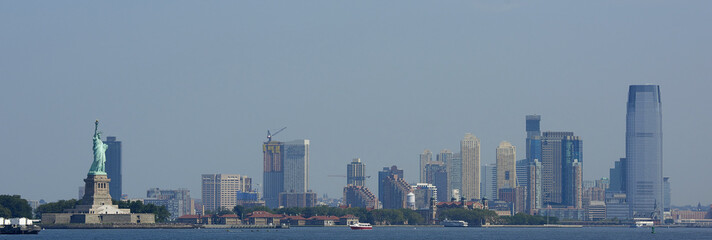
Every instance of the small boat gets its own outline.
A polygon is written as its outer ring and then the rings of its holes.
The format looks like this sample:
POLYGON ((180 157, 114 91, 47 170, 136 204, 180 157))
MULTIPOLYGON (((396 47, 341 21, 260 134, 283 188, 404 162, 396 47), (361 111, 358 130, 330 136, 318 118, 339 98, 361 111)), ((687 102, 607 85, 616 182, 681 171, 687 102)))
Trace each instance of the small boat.
POLYGON ((468 227, 468 223, 464 221, 460 220, 450 220, 446 219, 441 222, 442 223, 444 227, 468 227))
POLYGON ((372 228, 372 226, 368 223, 357 223, 348 226, 353 230, 371 230, 372 228))

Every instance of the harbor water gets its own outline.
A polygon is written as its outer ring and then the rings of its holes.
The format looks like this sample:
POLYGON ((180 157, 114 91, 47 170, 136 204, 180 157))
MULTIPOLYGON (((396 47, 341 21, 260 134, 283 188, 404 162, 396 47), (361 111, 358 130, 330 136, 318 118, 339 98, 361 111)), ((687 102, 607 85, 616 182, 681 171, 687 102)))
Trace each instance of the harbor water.
POLYGON ((616 228, 610 227, 558 228, 454 228, 432 227, 377 227, 372 230, 352 230, 346 227, 296 227, 289 229, 45 229, 37 235, 0 235, 0 239, 163 239, 167 240, 188 239, 341 239, 345 240, 352 239, 443 239, 544 239, 548 240, 559 239, 592 240, 621 239, 673 239, 677 240, 688 239, 712 239, 712 228, 656 228, 654 235, 649 228, 616 228))

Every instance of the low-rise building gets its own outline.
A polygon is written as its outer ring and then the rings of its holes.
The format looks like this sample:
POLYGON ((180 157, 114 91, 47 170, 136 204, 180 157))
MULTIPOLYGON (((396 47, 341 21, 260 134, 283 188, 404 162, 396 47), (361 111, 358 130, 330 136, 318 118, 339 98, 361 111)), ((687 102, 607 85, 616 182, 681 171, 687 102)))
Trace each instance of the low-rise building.
POLYGON ((547 208, 538 210, 538 215, 545 216, 557 217, 561 220, 573 220, 584 221, 586 218, 586 213, 585 209, 579 208, 547 208))
POLYGON ((339 220, 338 224, 341 225, 351 225, 355 224, 359 222, 359 218, 353 215, 349 214, 350 215, 346 215, 339 218, 339 220))
POLYGON ((597 221, 602 220, 606 218, 606 206, 605 202, 601 201, 590 201, 586 208, 588 219, 588 220, 593 221, 597 221))
POLYGON ((338 223, 339 219, 340 218, 333 216, 313 216, 307 219, 307 225, 320 226, 334 226, 337 221, 338 223))
POLYGON ((274 214, 263 211, 254 211, 256 212, 249 213, 247 217, 247 222, 252 225, 273 225, 280 224, 280 219, 284 216, 279 214, 274 214))
POLYGON ((297 215, 298 216, 286 216, 280 219, 281 224, 284 224, 294 226, 302 226, 306 225, 306 223, 307 219, 301 216, 297 215))
POLYGON ((215 219, 214 220, 214 224, 229 225, 241 225, 242 223, 238 216, 235 214, 228 214, 219 216, 215 219))
POLYGON ((688 219, 705 219, 705 217, 707 213, 707 211, 700 211, 680 210, 672 210, 671 213, 672 218, 677 221, 677 220, 688 219))
POLYGON ((201 223, 201 217, 198 215, 184 215, 179 217, 175 220, 179 223, 193 224, 197 224, 201 223))

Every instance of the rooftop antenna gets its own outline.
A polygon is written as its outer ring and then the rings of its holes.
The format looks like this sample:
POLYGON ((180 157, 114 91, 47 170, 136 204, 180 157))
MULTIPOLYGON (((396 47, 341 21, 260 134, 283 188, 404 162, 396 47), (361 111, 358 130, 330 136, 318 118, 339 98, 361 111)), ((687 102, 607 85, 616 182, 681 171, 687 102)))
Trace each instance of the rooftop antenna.
POLYGON ((272 137, 276 135, 285 129, 287 128, 285 127, 284 127, 272 134, 269 129, 268 131, 267 129, 267 134, 268 142, 271 142, 272 137))

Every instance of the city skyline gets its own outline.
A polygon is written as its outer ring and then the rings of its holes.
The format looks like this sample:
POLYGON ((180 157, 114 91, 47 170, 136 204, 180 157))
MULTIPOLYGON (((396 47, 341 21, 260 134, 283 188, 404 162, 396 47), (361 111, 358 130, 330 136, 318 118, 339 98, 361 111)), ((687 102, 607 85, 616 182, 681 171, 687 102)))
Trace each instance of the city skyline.
MULTIPOLYGON (((535 3, 517 1, 437 4, 418 1, 410 4, 373 3, 265 3, 261 2, 146 4, 95 2, 72 6, 56 3, 7 2, 0 9, 1 42, 0 73, 3 79, 0 133, 0 175, 9 179, 27 179, 23 186, 9 185, 0 189, 0 194, 19 194, 28 199, 49 201, 74 198, 91 157, 86 138, 91 132, 87 123, 100 118, 105 134, 122 140, 122 190, 131 198, 144 195, 147 188, 175 189, 186 188, 198 196, 202 173, 239 173, 252 177, 255 183, 262 183, 263 153, 259 151, 268 130, 289 126, 275 140, 310 139, 309 180, 312 191, 334 197, 342 196, 343 183, 327 176, 342 173, 345 163, 359 157, 370 166, 365 175, 373 176, 384 166, 398 165, 410 184, 419 181, 417 155, 427 148, 436 153, 445 148, 458 153, 463 134, 470 132, 480 140, 480 165, 494 162, 497 143, 509 140, 519 151, 519 159, 526 155, 524 116, 534 114, 541 115, 541 130, 572 131, 585 140, 584 179, 591 180, 606 176, 616 160, 625 156, 627 86, 649 83, 660 85, 665 96, 663 175, 670 177, 673 205, 712 202, 712 193, 698 190, 712 179, 704 170, 712 167, 709 155, 698 150, 712 144, 709 138, 712 114, 701 110, 710 101, 706 89, 712 88, 711 76, 712 33, 702 30, 710 20, 712 3, 636 2, 557 2, 535 3), (37 137, 54 141, 38 149, 37 137)), ((365 186, 374 191, 377 182, 370 179, 365 186)))

